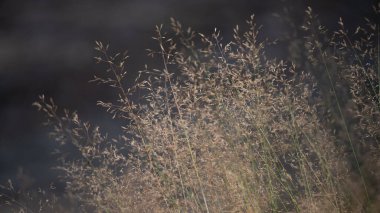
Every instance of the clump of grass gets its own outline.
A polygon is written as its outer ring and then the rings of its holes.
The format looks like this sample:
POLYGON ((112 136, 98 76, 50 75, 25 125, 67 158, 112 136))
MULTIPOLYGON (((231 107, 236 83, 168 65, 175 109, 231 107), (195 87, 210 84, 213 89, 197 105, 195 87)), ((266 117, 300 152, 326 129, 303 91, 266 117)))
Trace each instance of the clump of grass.
MULTIPOLYGON (((377 212, 379 208, 376 204, 379 200, 379 175, 378 171, 379 161, 379 97, 380 93, 379 86, 380 71, 379 64, 379 51, 380 37, 378 24, 365 17, 365 26, 358 26, 351 35, 344 25, 341 17, 338 23, 338 30, 331 33, 327 32, 324 27, 318 24, 315 16, 310 8, 307 11, 307 20, 304 28, 309 34, 305 47, 309 54, 308 64, 320 84, 326 84, 325 88, 321 88, 326 115, 322 122, 334 132, 336 139, 336 144, 345 148, 345 155, 350 165, 350 179, 346 182, 350 185, 349 189, 357 196, 351 197, 358 203, 350 210, 361 211, 370 211, 377 212)), ((373 10, 378 17, 380 11, 380 3, 373 10)))
POLYGON ((77 114, 65 110, 63 117, 58 114, 58 108, 51 99, 47 101, 42 95, 35 105, 47 115, 49 124, 53 127, 52 136, 64 149, 68 146, 74 147, 80 156, 63 154, 61 169, 67 184, 67 192, 76 197, 84 211, 94 212, 351 212, 376 211, 379 194, 378 184, 379 146, 379 26, 368 21, 368 26, 355 31, 356 40, 352 40, 344 28, 343 21, 339 22, 340 29, 331 36, 317 21, 312 12, 308 8, 304 27, 306 36, 303 45, 304 63, 295 65, 290 61, 269 58, 265 53, 266 41, 258 41, 259 32, 252 16, 247 22, 247 30, 241 33, 238 26, 234 30, 233 42, 223 43, 217 30, 210 36, 195 32, 189 28, 184 28, 177 20, 171 19, 171 33, 165 33, 162 26, 156 27, 157 50, 149 50, 149 55, 161 60, 161 68, 150 68, 140 71, 134 85, 123 85, 127 76, 126 64, 127 54, 109 55, 108 47, 96 41, 96 49, 101 53, 96 62, 107 64, 108 68, 104 76, 95 76, 94 81, 115 88, 119 99, 112 103, 99 101, 98 105, 105 108, 114 118, 126 121, 119 138, 110 138, 101 134, 100 129, 80 120, 77 114))

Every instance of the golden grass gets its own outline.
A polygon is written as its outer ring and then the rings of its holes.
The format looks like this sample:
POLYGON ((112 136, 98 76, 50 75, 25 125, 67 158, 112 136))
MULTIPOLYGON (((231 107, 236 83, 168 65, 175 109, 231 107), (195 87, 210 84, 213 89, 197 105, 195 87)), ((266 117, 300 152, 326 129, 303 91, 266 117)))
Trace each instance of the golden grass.
POLYGON ((140 73, 135 85, 125 86, 127 56, 121 54, 109 55, 107 46, 98 41, 95 48, 102 54, 95 59, 109 67, 104 77, 95 77, 94 81, 115 88, 119 98, 113 103, 97 102, 117 119, 121 119, 129 124, 121 127, 123 132, 118 139, 110 139, 100 133, 98 128, 80 120, 77 114, 65 111, 63 117, 57 114, 57 107, 52 100, 45 100, 43 95, 35 105, 46 114, 53 129, 52 135, 55 140, 64 146, 68 144, 74 145, 81 155, 80 159, 67 156, 59 168, 64 172, 67 185, 66 191, 77 199, 82 211, 97 212, 375 212, 379 210, 379 184, 380 170, 379 151, 380 123, 379 104, 379 24, 368 21, 366 26, 358 28, 354 35, 348 35, 341 20, 338 31, 330 33, 318 23, 310 7, 306 13, 302 51, 305 62, 296 65, 289 61, 269 58, 264 52, 266 43, 257 40, 258 31, 253 16, 247 21, 248 31, 241 33, 237 26, 234 30, 234 40, 223 44, 217 30, 210 37, 182 27, 175 19, 171 20, 171 33, 164 33, 161 25, 156 28, 157 50, 150 50, 148 54, 162 60, 162 67, 154 69, 148 67, 140 73))

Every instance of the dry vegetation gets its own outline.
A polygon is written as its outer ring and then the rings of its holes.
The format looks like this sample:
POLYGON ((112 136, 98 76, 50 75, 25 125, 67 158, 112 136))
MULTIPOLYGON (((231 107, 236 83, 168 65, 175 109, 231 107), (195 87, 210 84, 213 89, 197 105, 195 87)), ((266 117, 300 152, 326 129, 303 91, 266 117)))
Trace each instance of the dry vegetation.
MULTIPOLYGON (((102 55, 95 60, 108 66, 107 72, 101 77, 95 77, 94 81, 115 88, 119 98, 115 103, 97 102, 116 118, 125 121, 120 137, 113 139, 101 134, 98 128, 80 120, 77 114, 65 111, 63 116, 59 115, 57 105, 42 96, 36 106, 48 115, 48 123, 53 127, 52 136, 64 148, 73 145, 80 155, 62 155, 62 164, 58 168, 64 172, 64 179, 67 183, 66 191, 77 201, 78 208, 88 212, 380 212, 380 158, 379 142, 380 138, 379 37, 379 25, 368 20, 366 25, 349 34, 341 20, 338 24, 339 28, 336 32, 330 32, 321 26, 310 8, 306 12, 302 42, 298 51, 303 60, 296 62, 269 58, 264 52, 267 42, 258 41, 258 32, 253 15, 247 22, 247 31, 241 32, 236 26, 233 41, 223 44, 217 30, 210 37, 184 28, 175 20, 171 21, 171 33, 164 33, 161 27, 157 27, 155 40, 159 43, 158 50, 150 50, 149 55, 161 59, 162 68, 141 71, 135 85, 123 85, 128 76, 125 67, 127 56, 122 54, 109 55, 107 46, 97 41, 96 48, 102 55)), ((377 6, 375 12, 380 12, 377 6)))

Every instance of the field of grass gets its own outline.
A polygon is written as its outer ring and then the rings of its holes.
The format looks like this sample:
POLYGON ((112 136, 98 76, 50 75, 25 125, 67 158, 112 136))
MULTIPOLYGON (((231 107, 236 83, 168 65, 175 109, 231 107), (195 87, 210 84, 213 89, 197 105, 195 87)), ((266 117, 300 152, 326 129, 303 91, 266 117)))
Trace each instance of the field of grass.
MULTIPOLYGON (((123 121, 122 134, 115 139, 101 133, 99 128, 81 120, 76 113, 58 109, 52 100, 42 96, 34 105, 47 115, 47 123, 52 127, 51 138, 62 146, 61 164, 56 167, 63 172, 63 180, 67 183, 65 196, 59 197, 42 192, 33 201, 33 194, 24 202, 10 197, 5 205, 17 212, 174 212, 380 212, 380 83, 380 42, 379 23, 368 21, 351 33, 346 29, 342 20, 338 22, 336 31, 328 31, 320 22, 309 7, 305 14, 305 21, 296 38, 289 38, 289 43, 294 43, 289 57, 282 59, 272 58, 265 53, 267 45, 277 45, 267 40, 259 41, 260 32, 252 15, 245 26, 237 26, 234 30, 232 42, 221 40, 220 32, 216 30, 212 35, 205 35, 183 26, 176 20, 171 19, 170 30, 157 25, 155 39, 158 45, 156 49, 149 50, 149 55, 161 61, 161 67, 151 67, 147 65, 145 70, 140 71, 134 85, 124 85, 128 75, 126 67, 128 55, 122 54, 111 55, 108 46, 96 41, 96 48, 100 54, 95 60, 109 67, 105 72, 95 76, 94 82, 110 86, 117 94, 118 99, 113 102, 97 102, 116 119, 123 121), (77 150, 75 154, 67 153, 68 148, 77 150)), ((373 12, 380 14, 380 3, 373 12)), ((12 191, 11 183, 6 188, 12 191)))

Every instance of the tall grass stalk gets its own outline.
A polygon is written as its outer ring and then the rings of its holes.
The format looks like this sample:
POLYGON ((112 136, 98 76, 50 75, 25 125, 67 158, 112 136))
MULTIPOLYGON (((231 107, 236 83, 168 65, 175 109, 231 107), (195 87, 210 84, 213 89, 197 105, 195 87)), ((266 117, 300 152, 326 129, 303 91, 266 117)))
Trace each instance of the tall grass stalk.
MULTIPOLYGON (((212 35, 205 35, 183 27, 178 21, 171 19, 170 30, 161 25, 156 27, 157 49, 148 50, 148 54, 162 63, 153 69, 147 65, 139 74, 133 85, 125 85, 127 76, 127 54, 109 54, 109 46, 96 41, 96 49, 101 55, 95 58, 98 63, 106 64, 108 70, 94 77, 94 82, 107 85, 115 89, 118 97, 114 102, 97 102, 115 118, 124 121, 119 138, 111 138, 100 133, 100 129, 80 120, 78 115, 67 110, 60 116, 60 110, 54 103, 43 96, 34 105, 47 114, 49 124, 52 128, 51 137, 61 145, 62 164, 58 168, 63 171, 67 193, 75 197, 81 210, 86 212, 377 212, 380 190, 378 186, 380 177, 379 132, 380 113, 379 108, 379 27, 368 19, 366 26, 358 28, 352 39, 343 28, 343 21, 339 21, 340 29, 331 33, 318 23, 312 11, 308 9, 303 28, 305 37, 300 39, 299 53, 304 59, 300 64, 291 60, 270 58, 265 52, 268 40, 259 40, 259 30, 252 15, 242 33, 239 25, 234 29, 232 41, 224 42, 216 29, 212 35), (68 150, 77 150, 78 156, 68 150)), ((380 11, 377 5, 375 12, 380 11)))

